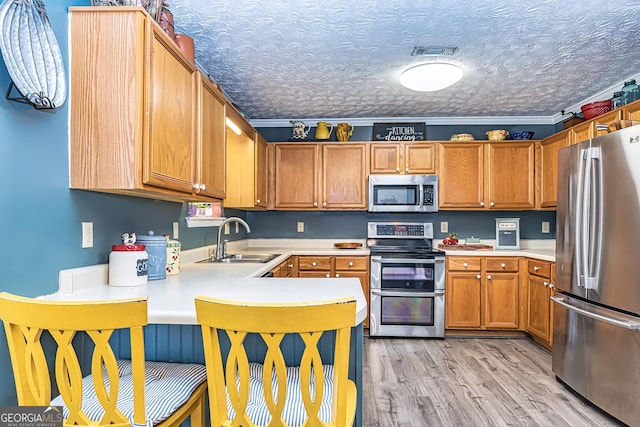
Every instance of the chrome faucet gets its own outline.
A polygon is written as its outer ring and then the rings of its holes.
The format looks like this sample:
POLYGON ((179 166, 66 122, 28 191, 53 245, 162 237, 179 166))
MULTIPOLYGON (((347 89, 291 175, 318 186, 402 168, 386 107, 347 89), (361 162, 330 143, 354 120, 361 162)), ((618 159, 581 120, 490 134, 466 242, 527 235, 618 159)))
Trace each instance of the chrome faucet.
POLYGON ((236 222, 241 224, 245 229, 247 233, 250 233, 250 226, 242 219, 238 217, 229 217, 222 221, 223 222, 219 225, 218 232, 216 249, 215 260, 219 262, 227 256, 227 240, 222 241, 222 232, 225 225, 232 222, 236 222))

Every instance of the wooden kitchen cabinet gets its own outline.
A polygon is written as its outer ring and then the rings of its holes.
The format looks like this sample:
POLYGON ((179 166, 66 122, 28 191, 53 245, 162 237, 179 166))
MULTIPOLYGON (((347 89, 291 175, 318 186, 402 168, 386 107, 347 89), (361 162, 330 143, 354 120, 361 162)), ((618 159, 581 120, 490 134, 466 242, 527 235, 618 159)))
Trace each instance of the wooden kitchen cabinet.
POLYGON ((622 118, 625 120, 629 120, 640 121, 640 101, 635 101, 622 107, 622 118))
POLYGON ((227 127, 226 134, 227 141, 226 154, 226 197, 224 203, 226 207, 245 209, 266 208, 267 204, 267 143, 241 115, 231 107, 227 107, 227 118, 239 128, 240 134, 236 133, 231 127, 227 127))
MULTIPOLYGON (((297 257, 297 267, 298 277, 312 277, 319 278, 323 277, 327 278, 336 277, 354 277, 359 278, 368 307, 370 298, 369 256, 305 256, 301 255, 297 257)), ((364 322, 364 328, 369 328, 369 315, 364 322)))
POLYGON ((535 205, 534 181, 535 161, 534 141, 506 141, 504 142, 493 142, 441 143, 439 150, 438 175, 439 179, 439 209, 533 209, 535 205))
POLYGON ((296 256, 291 256, 277 266, 270 270, 273 274, 273 277, 283 278, 298 277, 293 274, 295 273, 294 264, 296 261, 296 256))
POLYGON ((527 307, 526 330, 534 340, 550 350, 552 345, 553 309, 553 305, 550 297, 555 293, 555 263, 534 259, 528 259, 527 302, 527 307))
POLYGON ((225 151, 226 143, 225 108, 226 100, 217 86, 199 72, 197 76, 198 100, 197 151, 196 178, 193 191, 201 195, 205 195, 221 199, 225 198, 225 151))
POLYGON ((436 174, 436 155, 437 147, 436 143, 416 142, 378 143, 370 143, 371 174, 436 174))
POLYGON ((469 257, 447 256, 446 261, 447 265, 445 307, 445 328, 450 329, 471 329, 476 330, 495 329, 506 330, 519 328, 519 276, 518 257, 469 257))
POLYGON ((571 140, 574 136, 574 129, 573 128, 555 134, 540 141, 540 150, 538 174, 539 178, 539 208, 557 208, 557 190, 558 168, 558 154, 559 150, 569 145, 571 140))
MULTIPOLYGON (((569 139, 568 141, 568 145, 572 145, 592 138, 596 135, 596 125, 593 120, 589 120, 581 123, 570 128, 568 135, 569 139)), ((562 132, 549 137, 553 138, 560 134, 565 134, 568 132, 562 132)))
POLYGON ((609 133, 608 126, 614 122, 621 120, 623 116, 623 109, 617 109, 598 116, 592 120, 595 124, 595 136, 603 135, 609 133), (598 125, 603 125, 604 127, 602 130, 598 129, 598 125))
POLYGON ((366 210, 366 179, 368 173, 367 148, 366 144, 279 144, 274 144, 274 209, 349 209, 366 210))
POLYGON ((195 65, 187 59, 160 27, 141 7, 70 7, 70 114, 72 118, 70 126, 70 188, 76 188, 180 201, 189 200, 212 200, 213 196, 194 186, 208 173, 197 169, 196 165, 203 165, 198 157, 197 137, 198 109, 198 77, 195 65))

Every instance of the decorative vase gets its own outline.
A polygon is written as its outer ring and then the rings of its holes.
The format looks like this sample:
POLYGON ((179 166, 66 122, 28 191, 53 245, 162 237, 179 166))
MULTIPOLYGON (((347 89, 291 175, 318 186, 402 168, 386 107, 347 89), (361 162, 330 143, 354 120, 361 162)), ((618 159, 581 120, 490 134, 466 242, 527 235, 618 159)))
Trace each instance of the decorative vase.
POLYGON ((317 122, 317 125, 315 133, 315 139, 321 140, 325 140, 330 138, 333 129, 333 125, 331 123, 323 122, 317 122))
POLYGON ((346 142, 352 135, 354 130, 354 126, 348 123, 338 123, 336 127, 336 136, 338 141, 342 142, 346 142))
POLYGON ((195 58, 194 57, 194 40, 189 36, 184 34, 177 33, 175 36, 175 41, 180 49, 191 62, 194 62, 195 58))
POLYGON ((172 13, 167 9, 163 9, 160 17, 159 24, 168 36, 173 40, 175 40, 174 19, 172 13))

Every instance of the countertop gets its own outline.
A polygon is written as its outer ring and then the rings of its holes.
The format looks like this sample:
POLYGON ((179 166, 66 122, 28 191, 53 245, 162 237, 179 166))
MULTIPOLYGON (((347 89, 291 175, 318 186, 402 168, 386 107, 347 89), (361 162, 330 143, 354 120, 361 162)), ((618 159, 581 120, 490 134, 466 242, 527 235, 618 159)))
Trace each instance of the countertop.
MULTIPOLYGON (((555 262, 555 240, 521 240, 520 245, 520 249, 506 249, 474 250, 451 250, 444 248, 445 255, 456 256, 508 256, 529 257, 547 261, 555 262)), ((481 243, 489 245, 495 248, 495 240, 481 240, 481 243)), ((463 244, 464 240, 459 242, 463 244)))

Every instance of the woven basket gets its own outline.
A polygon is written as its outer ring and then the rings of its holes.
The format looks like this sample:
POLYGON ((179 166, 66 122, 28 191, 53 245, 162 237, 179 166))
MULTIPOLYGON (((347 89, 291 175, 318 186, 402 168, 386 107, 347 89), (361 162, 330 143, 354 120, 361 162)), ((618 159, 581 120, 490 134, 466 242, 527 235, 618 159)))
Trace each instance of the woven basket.
POLYGON ((611 110, 611 106, 612 104, 610 99, 598 101, 580 106, 585 119, 588 120, 598 116, 611 110))

